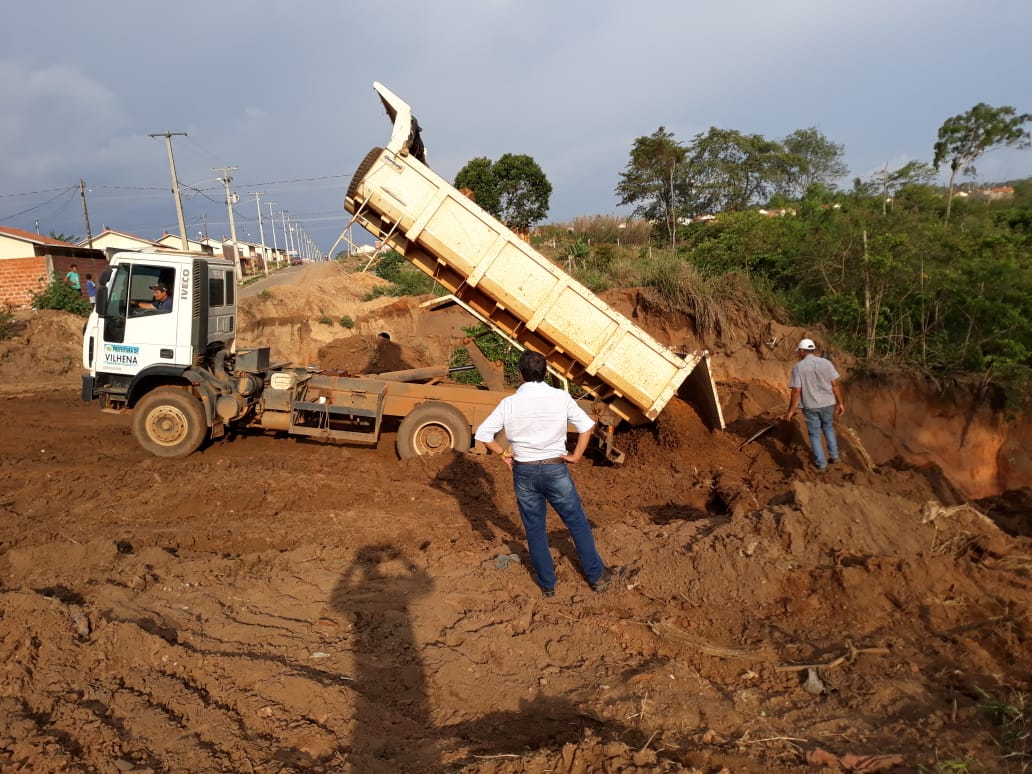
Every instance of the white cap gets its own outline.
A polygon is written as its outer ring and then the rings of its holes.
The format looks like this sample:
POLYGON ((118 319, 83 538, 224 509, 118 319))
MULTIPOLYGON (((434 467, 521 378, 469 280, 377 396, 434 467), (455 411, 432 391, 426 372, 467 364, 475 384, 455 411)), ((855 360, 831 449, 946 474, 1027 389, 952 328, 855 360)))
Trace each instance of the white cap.
POLYGON ((813 340, 808 338, 803 338, 799 343, 797 349, 800 350, 812 351, 816 349, 816 345, 813 340))

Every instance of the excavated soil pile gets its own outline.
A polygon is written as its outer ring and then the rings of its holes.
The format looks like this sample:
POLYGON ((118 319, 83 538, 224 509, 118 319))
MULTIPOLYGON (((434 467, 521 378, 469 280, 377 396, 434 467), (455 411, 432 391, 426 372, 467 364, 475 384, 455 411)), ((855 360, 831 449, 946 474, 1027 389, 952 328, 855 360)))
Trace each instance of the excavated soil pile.
MULTIPOLYGON (((629 568, 622 582, 604 594, 593 593, 580 576, 571 540, 557 519, 550 530, 559 579, 555 598, 543 599, 529 572, 508 471, 497 458, 458 454, 399 462, 388 434, 374 450, 255 435, 216 443, 181 461, 149 457, 132 440, 128 417, 103 414, 79 401, 73 377, 46 361, 20 370, 9 367, 29 349, 77 352, 78 342, 61 327, 47 343, 32 319, 24 336, 2 351, 0 529, 0 768, 6 771, 377 772, 699 772, 906 771, 969 759, 993 771, 1020 771, 1030 749, 987 703, 1016 703, 1032 691, 1032 646, 1028 633, 1032 564, 1026 500, 1014 493, 973 506, 940 495, 941 478, 899 463, 868 465, 862 445, 849 444, 844 462, 823 475, 811 471, 800 427, 785 423, 742 445, 768 422, 748 413, 777 395, 767 383, 723 385, 730 430, 711 433, 689 404, 675 400, 652 426, 620 432, 623 466, 585 460, 573 470, 606 561, 629 568), (1001 511, 1006 531, 983 513, 1001 511), (51 375, 58 387, 38 388, 51 375)), ((382 331, 404 352, 426 350, 391 317, 357 304, 350 313, 360 334, 349 345, 333 340, 307 345, 341 367, 369 370, 382 331)), ((408 354, 385 365, 418 366, 408 354)))

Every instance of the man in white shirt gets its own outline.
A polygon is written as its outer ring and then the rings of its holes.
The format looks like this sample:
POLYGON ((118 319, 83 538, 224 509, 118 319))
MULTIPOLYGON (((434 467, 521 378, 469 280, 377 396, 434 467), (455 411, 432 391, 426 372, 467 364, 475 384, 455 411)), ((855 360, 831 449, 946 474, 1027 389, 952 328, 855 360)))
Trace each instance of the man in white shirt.
POLYGON ((844 401, 839 384, 839 374, 830 361, 815 354, 816 346, 814 340, 803 338, 796 349, 799 360, 792 369, 790 381, 790 403, 784 419, 790 420, 797 406, 802 406, 805 421, 814 454, 815 464, 819 471, 824 471, 829 463, 836 463, 840 457, 834 425, 834 418, 844 414, 844 401), (827 458, 822 443, 822 435, 827 444, 827 458))
POLYGON ((603 592, 618 574, 606 568, 597 551, 593 535, 576 488, 567 466, 579 462, 589 442, 594 422, 568 393, 545 384, 546 360, 541 354, 526 349, 517 364, 523 383, 515 394, 505 398, 476 430, 475 437, 503 459, 512 471, 514 489, 526 533, 531 562, 545 596, 553 597, 556 578, 546 530, 547 504, 551 504, 569 530, 574 541, 584 575, 594 590, 603 592), (574 453, 566 452, 567 423, 573 425, 579 434, 574 453), (511 452, 506 452, 494 438, 502 429, 511 447, 511 452))

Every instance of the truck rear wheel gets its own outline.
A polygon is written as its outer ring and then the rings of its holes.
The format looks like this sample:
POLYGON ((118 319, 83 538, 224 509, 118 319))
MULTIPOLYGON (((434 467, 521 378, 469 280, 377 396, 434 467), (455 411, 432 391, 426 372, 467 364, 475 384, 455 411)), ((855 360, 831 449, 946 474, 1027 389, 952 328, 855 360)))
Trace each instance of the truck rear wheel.
POLYGON ((397 438, 397 450, 400 457, 404 459, 445 453, 451 449, 461 452, 469 451, 471 441, 471 431, 468 421, 461 411, 446 403, 428 402, 415 407, 400 423, 397 438))
POLYGON ((142 447, 156 456, 170 458, 185 457, 197 450, 206 438, 208 429, 201 403, 190 393, 179 387, 159 387, 143 397, 134 409, 133 432, 142 447))

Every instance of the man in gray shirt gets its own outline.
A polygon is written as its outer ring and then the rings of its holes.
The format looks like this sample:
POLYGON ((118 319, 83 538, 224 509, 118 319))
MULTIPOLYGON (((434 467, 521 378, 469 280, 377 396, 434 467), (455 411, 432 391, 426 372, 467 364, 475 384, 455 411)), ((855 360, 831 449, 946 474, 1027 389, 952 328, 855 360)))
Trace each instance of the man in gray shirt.
POLYGON ((829 463, 836 463, 840 457, 834 426, 834 418, 844 414, 844 402, 839 384, 839 374, 830 361, 815 354, 816 346, 812 339, 804 338, 799 343, 797 350, 799 361, 792 369, 790 383, 791 396, 788 409, 784 416, 784 420, 790 420, 797 407, 802 408, 813 451, 815 464, 819 471, 824 471, 829 463), (827 457, 822 444, 822 436, 827 445, 827 457))

